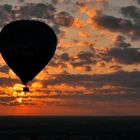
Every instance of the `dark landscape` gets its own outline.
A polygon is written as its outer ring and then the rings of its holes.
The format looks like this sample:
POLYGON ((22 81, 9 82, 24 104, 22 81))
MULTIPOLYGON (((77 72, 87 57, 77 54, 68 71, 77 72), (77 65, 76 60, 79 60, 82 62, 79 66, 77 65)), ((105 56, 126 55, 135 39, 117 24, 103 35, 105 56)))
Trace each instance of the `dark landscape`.
POLYGON ((22 117, 10 116, 2 116, 4 117, 0 117, 0 139, 3 140, 136 140, 140 139, 140 117, 59 117, 53 116, 33 117, 35 116, 26 117, 20 116, 22 117))

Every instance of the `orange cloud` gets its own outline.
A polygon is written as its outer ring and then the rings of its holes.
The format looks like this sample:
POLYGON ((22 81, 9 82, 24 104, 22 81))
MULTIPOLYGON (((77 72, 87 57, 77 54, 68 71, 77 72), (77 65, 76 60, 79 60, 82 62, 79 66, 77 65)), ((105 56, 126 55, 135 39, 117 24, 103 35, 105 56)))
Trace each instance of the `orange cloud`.
POLYGON ((60 29, 65 33, 69 32, 68 31, 68 30, 69 29, 65 28, 60 29))
POLYGON ((99 74, 104 74, 116 72, 118 69, 110 68, 114 65, 117 65, 118 64, 117 61, 113 60, 109 61, 111 62, 99 61, 97 62, 96 65, 93 66, 93 69, 94 73, 99 74))
POLYGON ((78 28, 82 28, 86 25, 81 21, 79 20, 81 19, 75 18, 73 24, 74 27, 78 28))
POLYGON ((94 47, 96 44, 96 39, 95 42, 91 41, 93 42, 85 41, 71 42, 61 42, 60 45, 61 43, 60 47, 63 48, 76 47, 74 46, 81 47, 87 46, 94 47))
POLYGON ((73 69, 83 72, 85 71, 85 67, 81 66, 78 66, 73 69))
MULTIPOLYGON (((49 66, 46 68, 46 72, 49 74, 59 74, 64 72, 65 71, 62 65, 58 65, 60 66, 54 67, 49 66)), ((47 75, 47 74, 46 73, 46 75, 47 75)))
POLYGON ((96 15, 94 17, 90 18, 87 20, 87 24, 89 24, 95 29, 103 29, 103 28, 99 26, 101 25, 97 25, 99 24, 95 21, 96 15))
POLYGON ((82 6, 80 9, 80 13, 83 13, 89 16, 90 17, 94 17, 98 14, 99 14, 100 11, 96 9, 90 9, 90 8, 86 6, 82 6))
POLYGON ((31 87, 36 89, 40 88, 44 87, 43 86, 41 82, 35 82, 31 84, 31 87))
POLYGON ((79 36, 84 37, 90 37, 90 34, 87 32, 79 32, 79 36))

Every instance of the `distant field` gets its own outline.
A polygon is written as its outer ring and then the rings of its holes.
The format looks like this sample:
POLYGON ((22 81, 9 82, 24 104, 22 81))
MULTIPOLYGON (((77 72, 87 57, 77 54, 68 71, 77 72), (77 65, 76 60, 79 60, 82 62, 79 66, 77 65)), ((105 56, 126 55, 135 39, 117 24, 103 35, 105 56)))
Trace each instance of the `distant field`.
POLYGON ((140 138, 140 117, 12 117, 2 116, 4 117, 0 117, 0 139, 3 140, 56 140, 126 140, 124 139, 133 140, 139 140, 140 138))

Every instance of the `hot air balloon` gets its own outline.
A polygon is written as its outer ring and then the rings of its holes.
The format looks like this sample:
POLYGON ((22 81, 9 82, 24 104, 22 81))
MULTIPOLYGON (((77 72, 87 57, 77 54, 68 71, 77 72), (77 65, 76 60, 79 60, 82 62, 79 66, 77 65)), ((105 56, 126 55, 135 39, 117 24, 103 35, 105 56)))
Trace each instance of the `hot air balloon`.
POLYGON ((39 21, 31 20, 18 20, 12 22, 8 24, 1 30, 0 37, 0 51, 4 60, 5 60, 8 65, 20 79, 25 86, 23 90, 23 91, 27 91, 29 90, 27 86, 26 87, 27 82, 31 81, 49 62, 53 56, 55 52, 57 43, 57 38, 55 33, 51 27, 44 23, 39 21))

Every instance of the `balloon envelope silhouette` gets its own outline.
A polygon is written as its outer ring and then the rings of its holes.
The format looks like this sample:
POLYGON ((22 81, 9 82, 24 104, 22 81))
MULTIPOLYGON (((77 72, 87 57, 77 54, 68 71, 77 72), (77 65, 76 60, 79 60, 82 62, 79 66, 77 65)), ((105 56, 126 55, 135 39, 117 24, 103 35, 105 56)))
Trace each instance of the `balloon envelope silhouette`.
POLYGON ((57 43, 57 38, 54 32, 51 27, 42 22, 31 20, 19 20, 10 23, 5 26, 1 31, 0 36, 0 49, 2 56, 10 68, 14 71, 17 76, 21 79, 22 83, 26 85, 26 83, 34 78, 49 62, 53 56, 55 52, 57 43))

